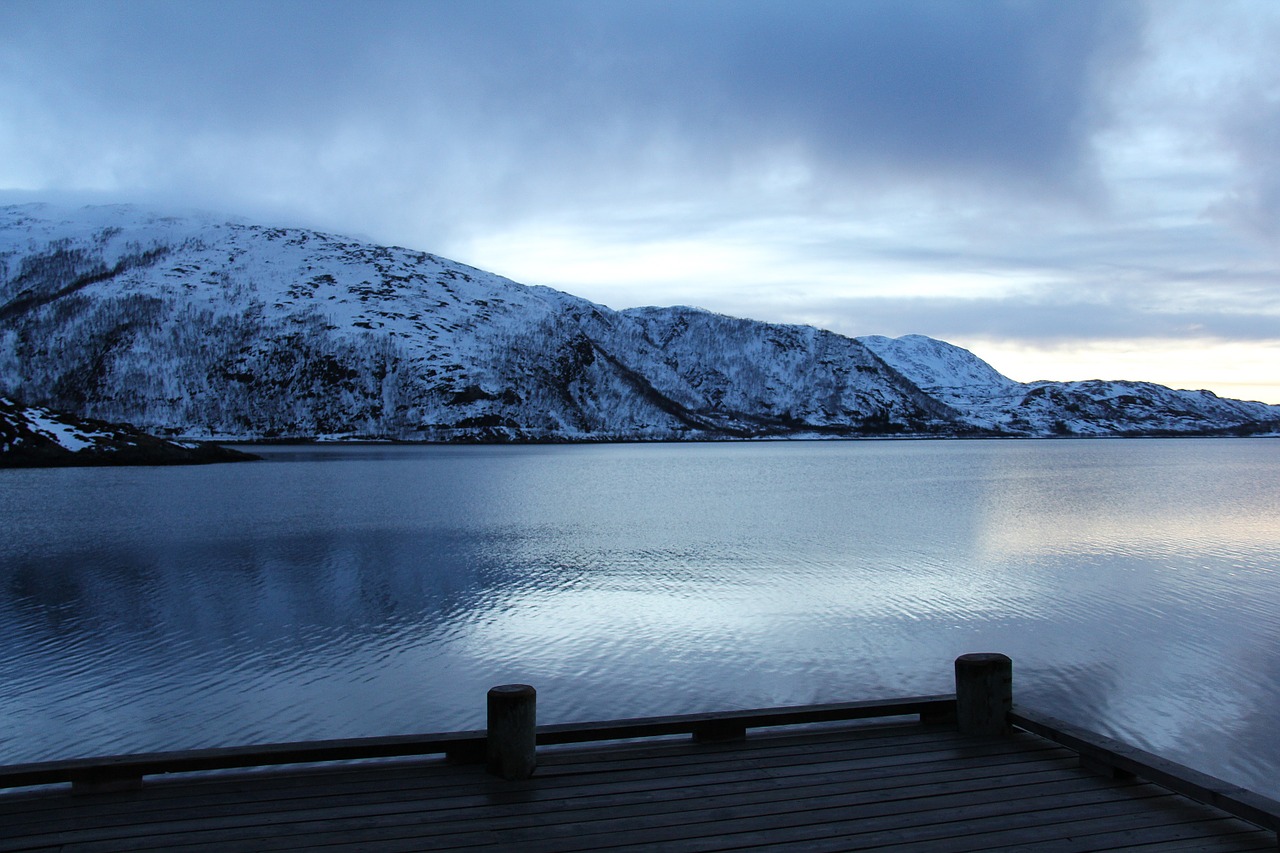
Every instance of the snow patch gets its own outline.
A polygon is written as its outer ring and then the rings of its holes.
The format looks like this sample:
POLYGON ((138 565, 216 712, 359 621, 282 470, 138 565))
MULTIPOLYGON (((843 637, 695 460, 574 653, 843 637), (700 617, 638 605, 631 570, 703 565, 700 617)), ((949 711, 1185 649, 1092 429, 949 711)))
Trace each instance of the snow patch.
POLYGON ((75 452, 95 447, 101 440, 113 438, 111 434, 100 432, 87 432, 60 420, 47 411, 34 408, 26 408, 23 415, 32 431, 55 442, 68 451, 75 452))

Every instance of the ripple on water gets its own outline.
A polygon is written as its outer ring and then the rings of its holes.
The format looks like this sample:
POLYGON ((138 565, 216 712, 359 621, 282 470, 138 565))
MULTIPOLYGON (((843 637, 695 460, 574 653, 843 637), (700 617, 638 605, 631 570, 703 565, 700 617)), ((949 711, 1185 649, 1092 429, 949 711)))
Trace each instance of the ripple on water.
POLYGON ((535 683, 547 722, 947 691, 951 658, 966 651, 1003 651, 1013 656, 1020 700, 1273 794, 1280 709, 1280 442, 1202 442, 899 442, 584 448, 400 448, 391 453, 309 450, 294 462, 205 470, 112 472, 109 488, 93 476, 58 477, 59 488, 34 488, 32 478, 0 478, 0 511, 12 535, 0 545, 0 632, 7 650, 0 662, 0 741, 8 759, 482 726, 484 690, 507 680, 535 683))

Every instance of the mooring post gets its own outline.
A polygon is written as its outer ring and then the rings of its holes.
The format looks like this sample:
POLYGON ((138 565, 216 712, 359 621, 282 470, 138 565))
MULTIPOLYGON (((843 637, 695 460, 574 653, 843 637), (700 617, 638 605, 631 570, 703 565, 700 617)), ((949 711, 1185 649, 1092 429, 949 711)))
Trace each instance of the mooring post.
POLYGON ((997 653, 975 653, 962 655, 955 660, 955 672, 957 727, 961 734, 980 736, 1004 736, 1010 733, 1008 715, 1012 708, 1012 661, 1008 656, 997 653))
POLYGON ((512 684, 492 687, 487 693, 487 723, 486 754, 488 771, 492 774, 509 780, 530 778, 536 766, 536 689, 530 685, 512 684))

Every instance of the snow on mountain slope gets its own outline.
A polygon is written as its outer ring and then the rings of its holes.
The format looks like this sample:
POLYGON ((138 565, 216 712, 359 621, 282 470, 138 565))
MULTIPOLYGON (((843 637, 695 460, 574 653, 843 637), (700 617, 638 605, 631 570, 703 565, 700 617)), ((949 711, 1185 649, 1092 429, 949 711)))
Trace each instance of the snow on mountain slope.
POLYGON ((715 437, 1003 434, 1027 435, 1248 430, 1280 419, 1280 407, 1221 400, 1206 392, 1180 392, 1144 383, 1015 383, 963 349, 922 336, 848 338, 812 328, 741 320, 686 307, 614 310, 546 287, 531 287, 423 252, 374 245, 310 230, 264 227, 205 215, 169 216, 125 205, 67 210, 43 204, 0 208, 0 391, 22 401, 165 434, 254 438, 344 436, 444 440, 670 439, 715 437))
POLYGON ((530 287, 425 253, 377 246, 306 230, 269 228, 202 217, 168 217, 126 206, 70 211, 30 205, 0 209, 0 387, 29 401, 168 433, 253 437, 347 435, 417 438, 664 438, 816 433, 859 434, 953 427, 949 413, 853 341, 810 329, 772 326, 677 308, 664 329, 660 310, 619 312, 546 288, 530 287))
POLYGON ((879 336, 861 336, 856 339, 907 376, 923 389, 930 392, 977 394, 982 395, 1007 391, 1018 384, 1000 373, 969 351, 945 342, 919 335, 907 335, 896 339, 879 336))
POLYGON ((1123 381, 1034 382, 1021 384, 1004 376, 967 350, 916 334, 895 339, 872 336, 857 339, 931 395, 960 412, 972 426, 1010 434, 1039 435, 1191 434, 1238 429, 1244 431, 1271 429, 1280 421, 1280 406, 1223 399, 1208 391, 1179 391, 1151 383, 1123 381))
POLYGON ((864 432, 929 431, 935 429, 954 429, 957 415, 898 374, 857 341, 811 327, 772 324, 727 317, 691 307, 630 309, 621 313, 638 324, 646 341, 651 344, 662 369, 654 371, 655 380, 667 387, 682 387, 722 407, 741 414, 748 432, 753 424, 791 431, 842 434, 855 424, 864 432))

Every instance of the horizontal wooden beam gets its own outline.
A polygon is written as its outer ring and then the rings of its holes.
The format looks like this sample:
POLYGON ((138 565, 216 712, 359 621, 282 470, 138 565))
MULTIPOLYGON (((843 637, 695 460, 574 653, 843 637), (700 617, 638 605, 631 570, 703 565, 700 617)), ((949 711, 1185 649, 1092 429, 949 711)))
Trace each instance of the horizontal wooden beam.
POLYGON ((1280 831, 1280 802, 1111 738, 1087 730, 1048 715, 1015 707, 1009 716, 1010 722, 1016 727, 1058 743, 1076 752, 1092 766, 1104 766, 1139 777, 1273 831, 1280 831))
MULTIPOLYGON (((62 760, 0 767, 0 787, 17 787, 71 782, 74 790, 94 791, 136 787, 144 776, 169 773, 196 772, 260 766, 444 754, 453 760, 484 761, 487 734, 483 731, 456 732, 284 743, 62 760)), ((749 729, 917 715, 924 721, 955 720, 956 698, 954 694, 730 711, 537 726, 535 735, 538 746, 691 734, 702 741, 740 737, 749 729)), ((1007 715, 1009 724, 1074 750, 1087 765, 1134 775, 1273 831, 1280 831, 1280 802, 1107 737, 1044 714, 1016 707, 1007 715)))
POLYGON ((0 767, 0 787, 13 787, 83 781, 93 785, 106 778, 135 777, 166 773, 193 772, 273 765, 382 758, 445 753, 478 744, 482 751, 485 737, 483 730, 462 732, 327 740, 198 749, 59 760, 0 767))
MULTIPOLYGON (((145 776, 170 773, 193 772, 276 765, 443 754, 465 761, 484 761, 486 739, 484 730, 269 744, 61 760, 0 767, 0 788, 71 782, 86 791, 118 789, 131 786, 145 776)), ((535 739, 539 745, 563 744, 687 734, 697 736, 732 730, 919 714, 923 719, 939 719, 954 711, 955 695, 935 695, 903 699, 864 701, 537 726, 535 739)))
POLYGON ((955 694, 947 694, 899 699, 876 700, 719 712, 539 726, 537 730, 537 744, 547 745, 699 733, 703 728, 720 728, 735 725, 745 729, 916 715, 932 718, 954 712, 955 694))

